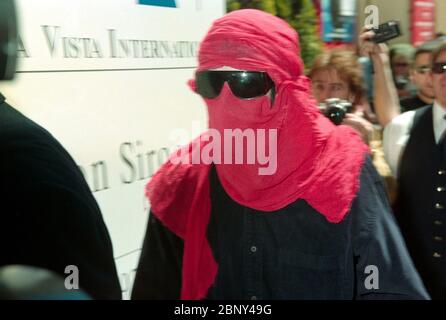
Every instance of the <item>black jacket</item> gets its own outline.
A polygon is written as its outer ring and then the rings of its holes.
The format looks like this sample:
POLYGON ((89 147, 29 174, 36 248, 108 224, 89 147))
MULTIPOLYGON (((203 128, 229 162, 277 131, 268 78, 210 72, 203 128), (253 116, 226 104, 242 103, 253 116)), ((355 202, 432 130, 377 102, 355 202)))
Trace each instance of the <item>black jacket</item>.
POLYGON ((82 174, 73 159, 55 138, 44 129, 4 102, 4 97, 0 94, 0 243, 1 249, 0 266, 16 264, 35 266, 53 271, 65 278, 72 273, 65 274, 65 268, 71 265, 78 266, 80 287, 95 299, 121 299, 121 291, 117 275, 110 238, 99 208, 82 174))

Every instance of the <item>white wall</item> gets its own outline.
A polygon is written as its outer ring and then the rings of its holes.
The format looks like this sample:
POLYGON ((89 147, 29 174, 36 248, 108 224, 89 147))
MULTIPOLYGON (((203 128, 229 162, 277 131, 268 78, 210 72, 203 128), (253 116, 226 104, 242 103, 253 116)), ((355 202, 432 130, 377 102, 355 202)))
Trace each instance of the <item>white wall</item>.
POLYGON ((16 80, 10 84, 2 84, 1 90, 11 104, 31 118, 45 127, 67 148, 82 169, 100 205, 113 242, 115 256, 124 296, 128 299, 148 217, 148 205, 144 195, 144 187, 152 173, 164 160, 167 154, 163 148, 172 148, 176 143, 168 138, 174 128, 183 128, 191 132, 193 121, 198 121, 204 129, 206 121, 205 108, 200 98, 190 91, 185 82, 192 76, 196 60, 193 53, 213 20, 225 13, 225 0, 176 0, 178 8, 138 5, 136 0, 17 0, 21 29, 20 33, 24 44, 16 80), (167 41, 172 53, 176 46, 182 47, 184 58, 174 54, 170 57, 156 58, 156 54, 169 55, 161 47, 155 53, 156 43, 151 41, 167 41), (111 37, 125 41, 121 45, 111 37), (127 40, 150 40, 145 43, 127 40), (147 57, 141 59, 142 49, 147 57))
POLYGON ((437 32, 441 32, 446 33, 446 1, 444 0, 436 0, 436 28, 437 32))

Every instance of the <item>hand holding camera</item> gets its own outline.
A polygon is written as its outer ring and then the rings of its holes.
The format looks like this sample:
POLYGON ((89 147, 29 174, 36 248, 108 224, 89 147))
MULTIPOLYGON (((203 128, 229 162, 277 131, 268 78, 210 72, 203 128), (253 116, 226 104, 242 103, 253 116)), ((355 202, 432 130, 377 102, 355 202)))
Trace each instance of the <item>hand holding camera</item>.
POLYGON ((372 40, 375 36, 375 32, 371 29, 367 27, 364 27, 359 37, 359 41, 358 45, 359 47, 359 55, 372 58, 382 56, 388 56, 389 50, 388 46, 384 43, 377 43, 372 40))
POLYGON ((373 133, 373 125, 368 121, 361 116, 357 114, 353 113, 353 106, 350 102, 336 98, 327 99, 324 103, 319 104, 319 107, 322 113, 328 118, 336 125, 347 125, 355 129, 360 135, 363 141, 368 145, 370 138, 373 133))
POLYGON ((399 21, 394 20, 381 24, 376 30, 369 26, 364 27, 361 34, 359 38, 359 51, 362 56, 375 57, 380 55, 383 56, 388 55, 389 50, 385 42, 398 37, 402 35, 399 21))

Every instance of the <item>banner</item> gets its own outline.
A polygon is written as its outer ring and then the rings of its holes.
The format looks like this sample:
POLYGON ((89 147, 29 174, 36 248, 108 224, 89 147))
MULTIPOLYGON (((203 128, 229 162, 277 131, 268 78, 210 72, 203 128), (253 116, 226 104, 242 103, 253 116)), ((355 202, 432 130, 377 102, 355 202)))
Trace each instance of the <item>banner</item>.
POLYGON ((411 9, 411 23, 412 43, 414 46, 418 46, 426 41, 431 40, 435 38, 435 29, 436 31, 435 22, 435 6, 436 8, 435 0, 412 0, 411 9))
POLYGON ((356 31, 356 0, 321 0, 322 37, 324 42, 332 42, 349 43, 354 42, 356 31))

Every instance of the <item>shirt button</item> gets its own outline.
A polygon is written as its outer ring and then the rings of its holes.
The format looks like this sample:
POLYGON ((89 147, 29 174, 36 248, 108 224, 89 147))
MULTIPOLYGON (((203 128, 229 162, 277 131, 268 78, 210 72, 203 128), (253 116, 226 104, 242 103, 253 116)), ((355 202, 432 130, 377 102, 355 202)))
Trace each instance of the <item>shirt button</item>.
POLYGON ((443 241, 443 237, 439 236, 435 236, 434 239, 434 240, 438 242, 442 242, 443 241))
POLYGON ((443 225, 443 222, 438 220, 435 220, 434 223, 436 226, 440 226, 443 225))
POLYGON ((435 209, 440 210, 444 208, 442 204, 438 203, 435 204, 435 209))
POLYGON ((251 252, 254 253, 257 251, 257 247, 256 246, 252 246, 250 249, 251 252))
POLYGON ((440 258, 443 256, 437 252, 436 251, 433 255, 434 258, 440 258))
POLYGON ((437 192, 444 192, 446 189, 443 187, 437 187, 437 192))
POLYGON ((257 300, 257 297, 255 296, 253 296, 249 299, 253 300, 257 300))

